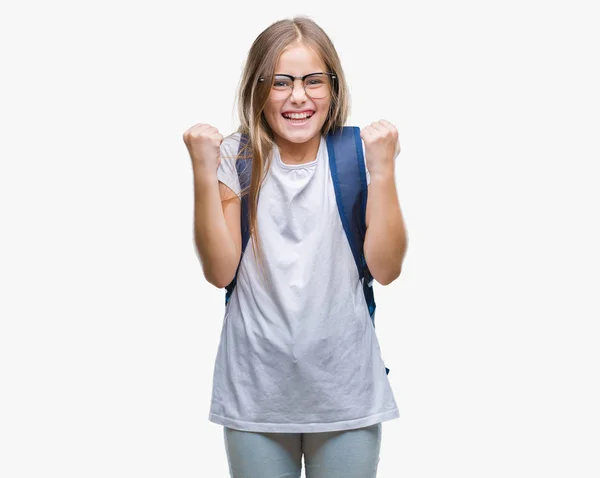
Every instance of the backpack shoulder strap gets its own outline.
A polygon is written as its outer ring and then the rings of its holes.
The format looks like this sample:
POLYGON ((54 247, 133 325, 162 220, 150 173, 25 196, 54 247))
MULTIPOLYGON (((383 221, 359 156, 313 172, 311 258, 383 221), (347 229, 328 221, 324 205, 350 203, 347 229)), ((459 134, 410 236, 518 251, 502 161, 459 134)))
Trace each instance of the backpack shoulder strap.
MULTIPOLYGON (((239 144, 236 162, 236 168, 240 185, 242 190, 250 186, 252 166, 252 158, 250 145, 248 143, 249 139, 247 134, 242 133, 239 144)), ((248 204, 248 195, 246 194, 241 197, 241 223, 242 245, 242 258, 250 236, 249 231, 248 204)), ((226 287, 225 305, 228 304, 234 289, 237 282, 237 277, 241 261, 240 259, 233 281, 226 287)))
MULTIPOLYGON (((366 209, 368 193, 368 188, 366 176, 365 160, 363 154, 359 126, 345 126, 338 130, 330 132, 327 136, 327 144, 330 167, 340 218, 350 246, 363 286, 363 290, 371 319, 374 328, 376 306, 373 289, 373 277, 365 260, 363 247, 366 234, 366 209)), ((390 369, 385 367, 387 375, 390 369)))

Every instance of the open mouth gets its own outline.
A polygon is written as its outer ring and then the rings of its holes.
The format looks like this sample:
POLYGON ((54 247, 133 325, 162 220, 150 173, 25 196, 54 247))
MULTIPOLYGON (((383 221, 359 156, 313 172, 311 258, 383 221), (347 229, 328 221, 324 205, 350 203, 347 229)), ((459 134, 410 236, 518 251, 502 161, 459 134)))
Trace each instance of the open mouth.
POLYGON ((298 125, 307 123, 309 120, 314 114, 314 112, 307 114, 282 114, 282 115, 289 123, 294 124, 298 124, 298 125))

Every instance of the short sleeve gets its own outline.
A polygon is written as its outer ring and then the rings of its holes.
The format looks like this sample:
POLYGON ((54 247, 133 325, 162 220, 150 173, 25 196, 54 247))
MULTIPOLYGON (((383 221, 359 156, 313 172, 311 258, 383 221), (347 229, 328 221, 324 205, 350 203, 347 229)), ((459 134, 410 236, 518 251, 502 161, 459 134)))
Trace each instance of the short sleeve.
POLYGON ((236 165, 236 158, 241 137, 241 133, 233 133, 223 139, 220 148, 221 160, 217 170, 217 176, 218 180, 226 185, 232 190, 241 198, 241 187, 239 181, 236 165))

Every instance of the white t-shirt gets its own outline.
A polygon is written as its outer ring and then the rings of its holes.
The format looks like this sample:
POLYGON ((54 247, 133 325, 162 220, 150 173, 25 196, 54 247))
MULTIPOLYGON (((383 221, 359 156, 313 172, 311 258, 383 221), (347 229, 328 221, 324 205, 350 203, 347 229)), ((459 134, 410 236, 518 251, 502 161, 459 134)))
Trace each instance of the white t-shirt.
MULTIPOLYGON (((242 258, 235 287, 225 311, 220 341, 215 362, 209 421, 240 430, 263 432, 325 432, 363 427, 399 417, 399 411, 389 382, 355 262, 339 215, 329 164, 326 140, 322 135, 316 159, 303 165, 283 164, 276 144, 270 169, 260 192, 257 217, 265 270, 272 283, 266 286, 259 272, 250 237, 242 258)), ((235 133, 225 138, 221 146, 221 161, 217 173, 218 179, 239 195, 240 187, 234 160, 242 134, 235 133)))

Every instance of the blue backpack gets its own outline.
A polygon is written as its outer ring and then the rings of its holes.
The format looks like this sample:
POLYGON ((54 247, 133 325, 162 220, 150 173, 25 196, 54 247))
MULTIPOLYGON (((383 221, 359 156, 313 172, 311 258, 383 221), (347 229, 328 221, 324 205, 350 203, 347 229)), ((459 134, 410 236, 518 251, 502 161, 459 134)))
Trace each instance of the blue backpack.
MULTIPOLYGON (((364 255, 363 247, 366 231, 366 210, 368 190, 360 133, 360 128, 355 126, 344 126, 335 133, 329 132, 326 137, 327 148, 332 178, 340 217, 363 285, 363 289, 373 327, 375 327, 374 319, 376 307, 373 290, 373 277, 368 268, 364 255)), ((252 159, 249 153, 249 147, 243 155, 241 149, 248 144, 248 136, 242 133, 238 151, 239 158, 236 162, 237 173, 242 190, 250 185, 251 175, 251 163, 252 159)), ((241 202, 242 255, 249 240, 248 197, 243 195, 241 202)), ((226 295, 225 304, 228 304, 236 284, 241 260, 234 278, 226 288, 226 295)), ((389 368, 385 367, 386 374, 389 374, 389 368)))

